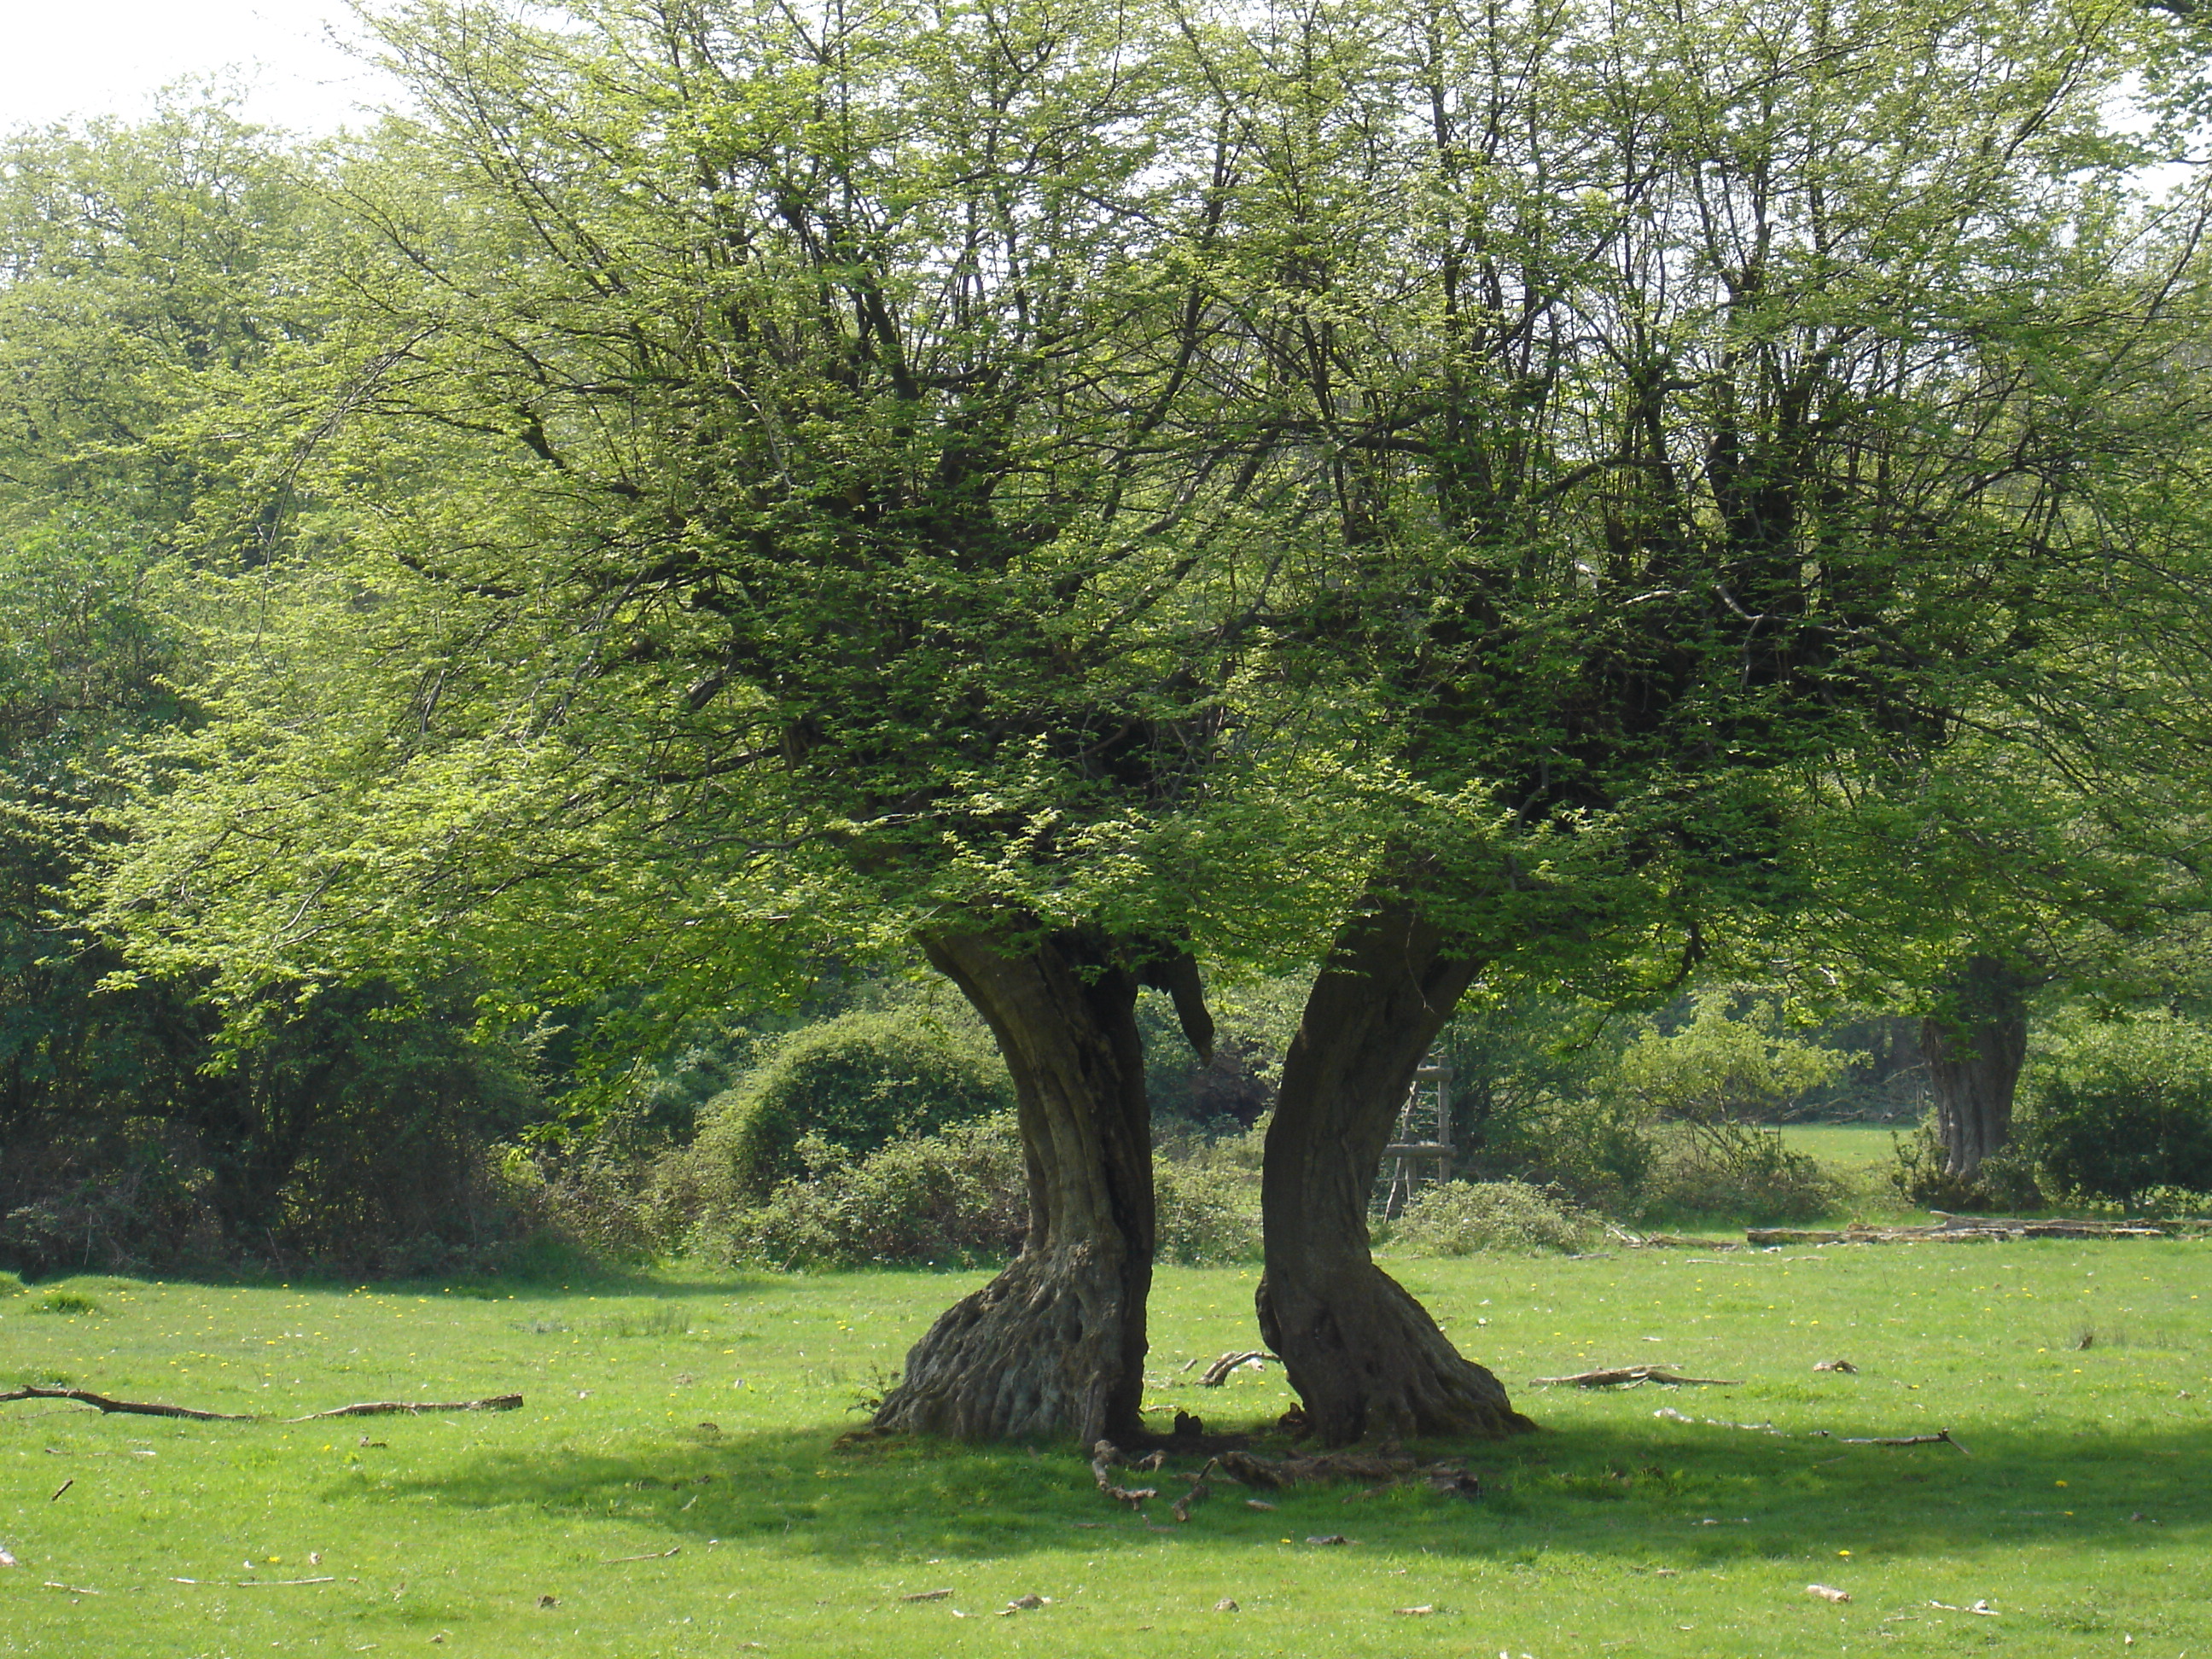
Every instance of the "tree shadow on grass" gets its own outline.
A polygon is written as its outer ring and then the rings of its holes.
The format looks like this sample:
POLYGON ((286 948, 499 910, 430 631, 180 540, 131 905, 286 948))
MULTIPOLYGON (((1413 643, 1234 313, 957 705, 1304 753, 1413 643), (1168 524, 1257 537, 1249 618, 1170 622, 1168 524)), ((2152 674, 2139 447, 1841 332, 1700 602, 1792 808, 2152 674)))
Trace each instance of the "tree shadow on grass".
POLYGON ((1170 1511, 1200 1459, 1182 1458, 1141 1480, 1161 1494, 1138 1513, 1105 1499, 1073 1449, 975 1448, 935 1441, 864 1442, 841 1449, 831 1429, 725 1435, 702 1427, 625 1454, 502 1452, 382 1490, 393 1499, 434 1494, 443 1504, 623 1521, 672 1547, 711 1540, 854 1560, 996 1559, 1073 1548, 1092 1553, 1162 1544, 1231 1552, 1342 1534, 1370 1549, 1507 1560, 1557 1549, 1677 1567, 1850 1551, 1857 1561, 2057 1542, 2075 1548, 2169 1548, 2212 1522, 2212 1493, 2200 1478, 2212 1455, 2212 1425, 2100 1434, 2059 1423, 2046 1435, 2016 1425, 1959 1431, 1972 1455, 1943 1443, 1887 1449, 1697 1425, 1577 1425, 1510 1442, 1420 1448, 1425 1455, 1457 1455, 1481 1477, 1484 1495, 1474 1499, 1437 1494, 1419 1482, 1367 1493, 1341 1486, 1259 1492, 1220 1482, 1183 1525, 1170 1511))

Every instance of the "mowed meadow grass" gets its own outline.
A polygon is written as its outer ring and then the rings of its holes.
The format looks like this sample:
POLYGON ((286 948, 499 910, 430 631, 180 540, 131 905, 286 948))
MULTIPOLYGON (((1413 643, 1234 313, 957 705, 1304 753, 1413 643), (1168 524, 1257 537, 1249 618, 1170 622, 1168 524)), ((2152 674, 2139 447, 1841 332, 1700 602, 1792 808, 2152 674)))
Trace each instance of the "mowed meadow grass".
MULTIPOLYGON (((21 1565, 0 1570, 0 1654, 235 1656, 276 1652, 893 1655, 1770 1655, 1893 1652, 2212 1654, 2212 1243, 2041 1242, 1396 1263, 1467 1352, 1494 1365, 1545 1432, 1469 1454, 1486 1490, 1475 1502, 1416 1490, 1273 1493, 1267 1510, 1226 1487, 1182 1524, 1109 1506, 1073 1449, 833 1443, 931 1317, 981 1275, 862 1273, 788 1278, 688 1273, 563 1286, 209 1285, 79 1278, 0 1300, 0 1378, 284 1416, 363 1399, 526 1396, 514 1413, 251 1424, 173 1422, 31 1401, 0 1407, 0 1539, 21 1565), (1595 1394, 1528 1385, 1535 1376, 1655 1361, 1739 1386, 1595 1394), (1967 1448, 1850 1446, 1841 1437, 1926 1434, 1943 1427, 1967 1448)), ((1218 1427, 1264 1425, 1290 1401, 1273 1367, 1202 1390, 1184 1362, 1254 1343, 1250 1271, 1166 1269, 1154 1297, 1152 1408, 1197 1410, 1218 1427)))

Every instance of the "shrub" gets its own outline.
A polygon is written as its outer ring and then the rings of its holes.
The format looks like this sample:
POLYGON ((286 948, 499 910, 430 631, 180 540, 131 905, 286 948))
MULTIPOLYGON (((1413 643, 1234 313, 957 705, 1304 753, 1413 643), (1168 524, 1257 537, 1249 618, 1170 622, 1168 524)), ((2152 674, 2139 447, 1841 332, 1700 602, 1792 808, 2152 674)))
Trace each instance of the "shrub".
POLYGON ((810 1178, 787 1182, 763 1205, 725 1218, 708 1218, 698 1242, 744 1259, 780 1267, 967 1264, 1006 1259, 1019 1248, 1027 1224, 1026 1172, 1012 1115, 1002 1114, 950 1127, 940 1133, 893 1143, 846 1162, 829 1143, 813 1139, 805 1148, 817 1159, 810 1178))
POLYGON ((1891 1134, 1897 1164, 1889 1176, 1892 1182, 1908 1200, 1942 1211, 1983 1212, 2038 1208, 2045 1202, 2033 1152, 2018 1139, 1984 1160, 1972 1178, 1961 1178, 1946 1172, 1948 1155, 1940 1139, 1932 1114, 1910 1135, 1891 1134))
POLYGON ((1387 1246, 1395 1253, 1418 1256, 1461 1256, 1484 1250, 1528 1253, 1581 1250, 1600 1236, 1601 1224, 1596 1218, 1556 1192, 1515 1181, 1474 1182, 1455 1181, 1422 1189, 1387 1231, 1387 1246))
POLYGON ((868 1010, 843 1015, 779 1037, 741 1084, 709 1102, 696 1147, 700 1158, 719 1164, 741 1199, 759 1202, 802 1172, 799 1142, 810 1134, 849 1156, 862 1157, 891 1142, 1012 1109, 1012 1091, 1001 1063, 982 1036, 913 1009, 868 1010))
POLYGON ((0 1300, 26 1294, 27 1288, 21 1278, 14 1273, 0 1271, 0 1300))
POLYGON ((1633 1212, 1647 1187, 1657 1154, 1646 1110, 1638 1103, 1607 1095, 1545 1095, 1520 1103, 1513 1118, 1484 1124, 1482 1138, 1457 1161, 1466 1176, 1516 1182, 1558 1191, 1578 1205, 1613 1213, 1633 1212))
POLYGON ((1690 1022, 1668 1034, 1650 1026, 1623 1052, 1619 1063, 1619 1086, 1663 1120, 1709 1123, 1771 1121, 1782 1115, 1800 1097, 1832 1084, 1842 1073, 1848 1057, 1784 1033, 1772 1004, 1756 1001, 1739 1015, 1731 1012, 1731 996, 1717 994, 1698 997, 1690 1022))
POLYGON ((1836 1185, 1811 1157, 1787 1150, 1777 1129, 1765 1125, 1725 1122, 1677 1124, 1664 1131, 1644 1195, 1647 1209, 1696 1216, 1717 1216, 1772 1222, 1808 1219, 1825 1212, 1838 1197, 1836 1185))
POLYGON ((1185 1265, 1215 1265, 1257 1260, 1261 1255, 1261 1236, 1255 1182, 1231 1165, 1195 1161, 1179 1163, 1163 1160, 1155 1166, 1157 1254, 1159 1259, 1185 1265))
POLYGON ((2154 1188, 2212 1189, 2212 1030, 2160 1012, 2088 1026, 2055 1036, 2032 1073, 2021 1139, 2048 1186, 2068 1193, 2136 1206, 2154 1188))

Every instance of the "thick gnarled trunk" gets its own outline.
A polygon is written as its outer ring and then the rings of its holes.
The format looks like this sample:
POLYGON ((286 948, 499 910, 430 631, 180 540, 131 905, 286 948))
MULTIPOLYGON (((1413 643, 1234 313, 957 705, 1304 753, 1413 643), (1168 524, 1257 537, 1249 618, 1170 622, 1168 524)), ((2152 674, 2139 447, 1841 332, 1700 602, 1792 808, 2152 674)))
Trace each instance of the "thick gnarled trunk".
POLYGON ((1477 970, 1475 962, 1446 954, 1440 935, 1401 903, 1384 901, 1346 924, 1312 991, 1286 1059, 1263 1164, 1265 1270, 1257 1298, 1261 1328, 1302 1401, 1310 1426, 1330 1446, 1377 1436, 1502 1436, 1530 1429, 1491 1372, 1462 1357, 1419 1304, 1372 1262, 1367 1223, 1370 1194, 1397 1114, 1422 1059, 1477 970))
POLYGON ((990 1025, 1015 1081, 1030 1202, 1028 1233, 1020 1256, 989 1284, 945 1311, 908 1354, 902 1380, 886 1398, 874 1419, 878 1429, 987 1440, 1075 1437, 1081 1443, 1137 1435, 1154 1232, 1150 1141, 1140 1043, 1134 1018, 1138 978, 1093 936, 1063 932, 1009 951, 982 934, 939 934, 922 940, 930 962, 953 980, 990 1025))
POLYGON ((1994 957, 1972 956, 1952 986, 1949 1008, 1923 1018, 1920 1036, 1945 1157, 1945 1175, 1963 1182, 1972 1182, 1984 1161, 2010 1142, 2015 1089, 2025 1062, 2027 1035, 2027 977, 1994 957))

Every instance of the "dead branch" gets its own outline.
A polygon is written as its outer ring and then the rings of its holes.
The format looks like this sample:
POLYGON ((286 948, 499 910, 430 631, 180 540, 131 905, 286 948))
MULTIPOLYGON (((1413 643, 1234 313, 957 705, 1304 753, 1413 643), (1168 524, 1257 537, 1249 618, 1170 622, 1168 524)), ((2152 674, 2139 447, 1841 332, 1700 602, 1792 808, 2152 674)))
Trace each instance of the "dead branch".
POLYGON ((1264 1351, 1234 1351, 1220 1355, 1200 1378, 1199 1386, 1218 1387, 1223 1385, 1230 1375, 1239 1367, 1251 1361, 1264 1361, 1274 1358, 1264 1351))
POLYGON ((521 1408, 525 1399, 519 1393, 459 1402, 389 1401, 356 1403, 280 1421, 286 1423, 299 1423, 340 1417, 476 1411, 511 1411, 521 1408))
POLYGON ((1863 1437, 1838 1437, 1839 1443, 1874 1445, 1889 1447, 1903 1447, 1923 1444, 1945 1443, 1952 1445, 1966 1456, 1972 1454, 1947 1430, 1940 1430, 1934 1433, 1911 1436, 1863 1437))
POLYGON ((1188 1522, 1191 1509, 1210 1493, 1209 1477, 1220 1463, 1218 1458, 1211 1458, 1193 1479, 1188 1491, 1171 1506, 1171 1511, 1178 1522, 1188 1522))
POLYGON ((207 1421, 270 1421, 293 1424, 338 1417, 466 1411, 508 1411, 520 1408, 525 1401, 520 1393, 460 1402, 397 1401, 358 1403, 289 1419, 276 1419, 258 1413, 225 1413, 162 1403, 116 1399, 83 1389, 29 1385, 0 1393, 0 1403, 35 1399, 63 1400, 90 1405, 104 1413, 122 1413, 207 1421))
POLYGON ((1091 1468, 1098 1489, 1112 1501, 1127 1504, 1133 1510, 1158 1495, 1155 1488, 1126 1488, 1114 1481, 1112 1471, 1117 1466, 1130 1462, 1112 1441, 1101 1439, 1094 1444, 1091 1468))
MULTIPOLYGON (((1707 1426, 1717 1426, 1747 1431, 1763 1432, 1779 1437, 1789 1437, 1770 1422, 1759 1424, 1747 1424, 1718 1419, 1701 1419, 1707 1426)), ((1662 1407, 1653 1413, 1655 1418, 1694 1425, 1698 1420, 1670 1407, 1662 1407)))
POLYGON ((30 1385, 0 1393, 0 1403, 27 1400, 43 1399, 71 1401, 93 1406, 104 1413, 124 1413, 199 1420, 241 1421, 254 1420, 250 1415, 217 1413, 155 1402, 144 1402, 118 1400, 82 1389, 30 1385))
POLYGON ((1741 1380, 1703 1378, 1681 1376, 1657 1365, 1638 1365, 1627 1367, 1596 1370, 1572 1375, 1531 1379, 1535 1386, 1569 1385, 1587 1388, 1613 1387, 1631 1387, 1650 1382, 1669 1386, 1705 1385, 1715 1386, 1742 1386, 1741 1380))
POLYGON ((1773 1228, 1747 1229, 1747 1243, 1760 1246, 1861 1243, 2006 1241, 2026 1238, 2112 1239, 2167 1237, 2166 1227, 2136 1221, 2107 1222, 2064 1218, 2035 1219, 1960 1216, 1931 1211, 1936 1218, 1933 1225, 1872 1225, 1856 1222, 1842 1230, 1773 1228))

